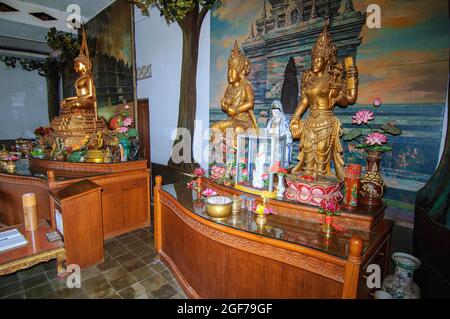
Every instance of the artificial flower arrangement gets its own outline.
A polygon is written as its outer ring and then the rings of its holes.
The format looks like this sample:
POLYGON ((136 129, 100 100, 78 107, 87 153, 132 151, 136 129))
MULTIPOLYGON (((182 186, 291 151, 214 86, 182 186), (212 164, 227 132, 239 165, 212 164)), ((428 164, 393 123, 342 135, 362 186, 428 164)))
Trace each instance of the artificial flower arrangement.
POLYGON ((392 150, 391 146, 387 144, 388 140, 388 134, 394 136, 401 135, 402 133, 401 129, 397 127, 393 121, 381 125, 380 128, 375 128, 375 117, 376 109, 382 105, 382 102, 380 98, 376 98, 373 103, 374 111, 366 110, 361 110, 355 113, 352 118, 352 124, 359 125, 357 126, 364 125, 371 131, 365 137, 361 128, 355 128, 350 130, 344 134, 344 141, 350 141, 355 140, 359 143, 354 147, 367 150, 368 151, 383 152, 387 152, 392 150), (372 125, 368 124, 373 121, 372 125), (362 138, 362 141, 359 139, 362 138))
POLYGON ((137 136, 138 132, 135 127, 134 129, 132 126, 134 121, 132 117, 127 115, 118 115, 120 116, 113 117, 110 122, 109 126, 116 134, 119 138, 133 138, 137 136))
POLYGON ((335 196, 325 196, 320 203, 320 207, 318 212, 325 215, 325 222, 321 226, 321 231, 328 235, 335 233, 337 227, 333 223, 333 216, 337 216, 341 215, 339 199, 335 196))
POLYGON ((272 165, 270 169, 271 173, 277 174, 280 177, 285 177, 287 174, 287 170, 285 168, 281 167, 281 163, 279 160, 272 165))

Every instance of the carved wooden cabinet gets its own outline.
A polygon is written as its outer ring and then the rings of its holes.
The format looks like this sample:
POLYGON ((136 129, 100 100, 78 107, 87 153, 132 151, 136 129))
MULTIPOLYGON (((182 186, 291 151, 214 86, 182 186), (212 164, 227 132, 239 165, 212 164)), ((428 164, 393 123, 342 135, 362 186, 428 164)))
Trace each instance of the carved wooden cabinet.
POLYGON ((102 198, 103 216, 104 234, 105 238, 112 237, 121 233, 129 231, 146 226, 150 226, 149 205, 149 175, 144 173, 140 175, 125 175, 117 177, 114 180, 104 179, 95 180, 103 187, 102 198))

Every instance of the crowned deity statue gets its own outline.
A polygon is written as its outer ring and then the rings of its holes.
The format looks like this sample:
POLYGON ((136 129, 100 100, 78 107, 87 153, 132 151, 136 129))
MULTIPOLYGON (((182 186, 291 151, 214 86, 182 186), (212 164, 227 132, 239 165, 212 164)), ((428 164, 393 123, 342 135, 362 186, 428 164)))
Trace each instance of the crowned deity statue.
POLYGON ((334 163, 335 175, 339 181, 344 179, 344 161, 342 155, 343 151, 340 140, 342 133, 341 123, 333 112, 335 106, 345 107, 356 102, 358 94, 358 73, 352 57, 345 58, 345 72, 342 64, 337 62, 337 47, 332 43, 326 22, 323 32, 319 36, 312 50, 311 69, 304 72, 301 84, 301 98, 293 115, 290 125, 293 138, 300 138, 300 152, 298 158, 298 165, 293 169, 293 173, 327 178, 335 176, 331 170, 331 159, 334 163), (309 115, 307 119, 301 119, 309 107, 309 115))
POLYGON ((232 129, 233 139, 236 139, 237 135, 252 129, 256 130, 257 124, 255 116, 253 112, 254 104, 254 92, 253 87, 247 78, 251 66, 249 60, 239 48, 236 40, 228 61, 228 71, 227 75, 228 81, 228 85, 223 98, 221 100, 221 109, 228 115, 228 119, 214 123, 210 128, 219 130, 225 135, 228 129, 232 129))
POLYGON ((268 122, 264 130, 264 136, 272 136, 279 137, 286 136, 285 162, 285 166, 289 166, 291 161, 292 146, 293 142, 292 136, 290 130, 290 124, 288 119, 284 113, 282 103, 278 100, 274 100, 271 105, 271 109, 272 117, 268 122))

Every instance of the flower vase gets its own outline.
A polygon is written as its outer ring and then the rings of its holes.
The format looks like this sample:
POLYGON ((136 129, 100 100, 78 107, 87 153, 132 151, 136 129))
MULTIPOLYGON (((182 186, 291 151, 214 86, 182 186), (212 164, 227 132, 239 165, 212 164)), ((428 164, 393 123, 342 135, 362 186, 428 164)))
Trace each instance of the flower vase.
POLYGON ((367 151, 367 163, 366 170, 360 181, 360 190, 359 194, 362 197, 358 200, 364 205, 377 207, 383 205, 382 199, 385 184, 381 174, 381 166, 382 152, 376 151, 367 151))
POLYGON ((404 253, 394 253, 392 256, 392 260, 395 265, 395 273, 386 277, 383 282, 381 290, 386 291, 396 299, 420 299, 420 288, 413 280, 413 276, 414 270, 420 268, 421 262, 414 256, 404 253))
POLYGON ((320 228, 322 232, 328 236, 335 234, 335 229, 332 225, 333 221, 333 216, 329 215, 326 215, 325 218, 325 222, 321 224, 320 228))
POLYGON ((267 221, 267 219, 265 215, 263 214, 257 214, 256 220, 255 220, 257 225, 261 227, 265 225, 267 221))
POLYGON ((122 145, 123 151, 123 152, 121 155, 121 161, 123 162, 127 161, 129 156, 131 145, 131 143, 129 139, 125 137, 121 138, 120 137, 119 144, 122 145))
POLYGON ((284 184, 284 179, 283 175, 278 175, 278 179, 277 190, 276 196, 279 198, 283 198, 285 190, 286 190, 284 184))

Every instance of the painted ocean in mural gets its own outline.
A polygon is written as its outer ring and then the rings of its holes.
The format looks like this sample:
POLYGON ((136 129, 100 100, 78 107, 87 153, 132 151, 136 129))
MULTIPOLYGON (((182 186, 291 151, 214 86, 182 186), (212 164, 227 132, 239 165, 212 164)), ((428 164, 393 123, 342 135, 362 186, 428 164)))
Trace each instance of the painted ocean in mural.
MULTIPOLYGON (((377 110, 376 122, 380 124, 394 119, 403 130, 403 135, 391 139, 394 151, 383 157, 383 170, 388 187, 385 199, 403 209, 411 209, 415 198, 415 193, 429 178, 433 173, 438 161, 447 88, 449 38, 448 33, 448 1, 406 0, 355 1, 285 0, 224 0, 222 6, 212 12, 211 25, 210 122, 225 118, 220 109, 220 100, 226 87, 227 58, 236 39, 252 62, 252 70, 249 76, 255 90, 255 112, 261 127, 265 124, 267 112, 272 99, 281 99, 281 90, 287 69, 296 71, 299 84, 303 70, 310 68, 310 51, 323 26, 324 16, 331 15, 330 33, 339 50, 339 59, 349 55, 354 55, 359 72, 359 96, 357 104, 346 109, 334 109, 346 129, 351 127, 351 115, 358 110, 370 107, 374 98, 379 97, 383 100, 383 106, 377 110), (367 14, 366 9, 369 4, 377 4, 381 11, 381 28, 369 28, 365 23, 367 14), (290 59, 296 63, 287 68, 290 59)), ((364 155, 354 149, 354 145, 345 143, 346 162, 359 162, 364 164, 364 155)), ((286 113, 292 112, 293 107, 285 102, 286 113)))

